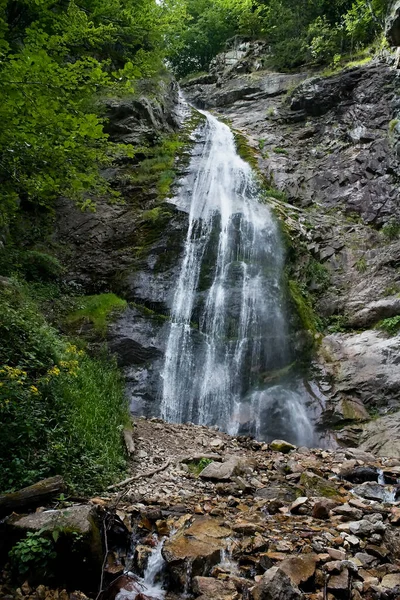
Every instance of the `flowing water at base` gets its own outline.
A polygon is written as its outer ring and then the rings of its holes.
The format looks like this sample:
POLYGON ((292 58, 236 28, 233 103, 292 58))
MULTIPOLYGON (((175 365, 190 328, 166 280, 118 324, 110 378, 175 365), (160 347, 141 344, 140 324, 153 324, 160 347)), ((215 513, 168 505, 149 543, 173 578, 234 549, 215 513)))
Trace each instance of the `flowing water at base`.
POLYGON ((162 586, 162 575, 165 568, 165 562, 162 555, 162 549, 165 539, 161 539, 149 557, 146 569, 143 578, 139 577, 135 578, 139 592, 134 590, 134 592, 122 589, 117 596, 115 600, 135 600, 140 593, 154 600, 163 600, 165 596, 165 592, 162 586))
POLYGON ((286 304, 288 293, 283 282, 284 255, 277 222, 268 206, 264 202, 251 166, 238 156, 233 135, 229 128, 204 111, 205 121, 203 150, 195 152, 175 204, 190 215, 183 258, 172 303, 171 322, 162 376, 161 417, 168 421, 215 425, 233 434, 249 433, 260 439, 283 437, 298 444, 313 444, 313 429, 307 414, 307 396, 296 381, 283 384, 279 375, 293 360, 289 338, 287 309, 286 304))

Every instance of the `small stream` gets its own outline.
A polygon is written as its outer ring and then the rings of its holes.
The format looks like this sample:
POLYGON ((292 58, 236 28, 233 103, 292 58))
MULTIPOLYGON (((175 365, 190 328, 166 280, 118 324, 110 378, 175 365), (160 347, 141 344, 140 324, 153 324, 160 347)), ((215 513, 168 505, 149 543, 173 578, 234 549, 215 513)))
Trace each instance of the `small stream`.
POLYGON ((116 597, 116 600, 138 600, 142 594, 146 599, 157 600, 163 600, 165 596, 165 592, 162 585, 163 580, 162 576, 165 568, 165 562, 162 555, 162 549, 166 538, 162 538, 157 544, 150 555, 147 564, 143 577, 138 577, 132 573, 132 575, 135 579, 135 585, 137 586, 137 590, 133 591, 122 589, 116 597))

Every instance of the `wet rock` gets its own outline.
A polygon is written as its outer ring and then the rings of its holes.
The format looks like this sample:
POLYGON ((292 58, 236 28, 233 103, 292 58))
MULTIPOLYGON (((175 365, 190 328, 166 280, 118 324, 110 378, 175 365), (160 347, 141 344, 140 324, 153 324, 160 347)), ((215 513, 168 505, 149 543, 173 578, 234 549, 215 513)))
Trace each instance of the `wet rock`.
POLYGON ((353 483, 360 484, 367 482, 377 482, 379 476, 377 468, 369 466, 365 466, 361 467, 357 467, 353 469, 346 470, 341 472, 341 476, 348 481, 353 483))
POLYGON ((224 581, 209 577, 204 577, 196 576, 193 580, 193 591, 196 596, 201 596, 201 600, 229 600, 233 598, 236 592, 236 586, 230 581, 224 581))
POLYGON ((162 550, 163 556, 167 563, 173 579, 176 585, 183 589, 186 582, 186 568, 190 563, 192 575, 207 576, 210 572, 212 567, 220 562, 221 550, 227 546, 230 530, 223 526, 215 519, 208 517, 197 517, 189 528, 180 530, 165 543, 162 550))
POLYGON ((296 449, 296 446, 293 445, 289 443, 284 440, 275 440, 270 443, 270 447, 272 451, 279 452, 281 452, 285 454, 290 452, 296 449))
POLYGON ((303 583, 307 582, 315 573, 317 560, 317 555, 313 554, 305 554, 300 556, 289 557, 280 563, 279 568, 289 576, 292 582, 298 586, 303 583))
POLYGON ((387 491, 383 485, 376 483, 371 483, 367 482, 354 488, 354 493, 363 498, 371 500, 384 501, 387 495, 387 491))
POLYGON ((263 575, 261 581, 254 586, 252 593, 254 600, 303 600, 304 596, 299 589, 282 570, 277 567, 272 567, 263 575))

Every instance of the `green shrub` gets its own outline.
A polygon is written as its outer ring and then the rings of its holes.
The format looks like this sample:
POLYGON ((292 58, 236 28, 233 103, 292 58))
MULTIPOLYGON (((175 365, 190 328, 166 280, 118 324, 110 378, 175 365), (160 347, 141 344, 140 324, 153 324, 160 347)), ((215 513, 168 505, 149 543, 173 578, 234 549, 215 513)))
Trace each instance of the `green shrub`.
POLYGON ((382 232, 386 239, 390 240, 391 241, 398 238, 400 234, 400 223, 396 220, 391 220, 385 224, 382 228, 382 232))
POLYGON ((377 326, 378 328, 383 330, 392 335, 395 335, 400 329, 400 315, 398 315, 393 317, 387 318, 379 322, 377 326))
POLYGON ((120 431, 128 420, 122 377, 113 360, 107 355, 91 357, 59 335, 56 330, 49 326, 21 283, 0 292, 0 490, 10 490, 29 485, 41 478, 60 473, 72 488, 88 493, 100 490, 121 475, 126 460, 120 431))
POLYGON ((34 575, 36 582, 52 574, 53 564, 56 557, 55 545, 54 540, 44 533, 44 529, 36 532, 28 532, 25 538, 15 544, 9 554, 10 559, 13 572, 18 576, 27 577, 34 575))
POLYGON ((187 464, 189 471, 196 476, 198 476, 212 461, 211 459, 203 458, 202 458, 198 460, 191 461, 187 464))

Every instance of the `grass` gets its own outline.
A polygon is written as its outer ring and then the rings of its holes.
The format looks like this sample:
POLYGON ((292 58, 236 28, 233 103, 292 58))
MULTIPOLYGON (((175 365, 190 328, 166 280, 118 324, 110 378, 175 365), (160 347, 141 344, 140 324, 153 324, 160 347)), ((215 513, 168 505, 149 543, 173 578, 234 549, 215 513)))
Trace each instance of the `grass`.
MULTIPOLYGON (((125 453, 121 433, 129 417, 122 376, 114 360, 104 350, 96 356, 91 356, 74 344, 49 324, 40 309, 40 303, 33 299, 31 284, 13 279, 7 287, 0 290, 0 491, 8 491, 29 485, 43 478, 58 474, 63 476, 73 492, 88 494, 99 492, 122 475, 125 468, 125 453)), ((111 303, 92 302, 91 308, 101 323, 111 303)))
POLYGON ((111 292, 92 296, 83 296, 79 298, 79 307, 71 314, 66 319, 67 323, 72 324, 82 321, 86 321, 91 323, 96 331, 101 334, 105 334, 107 329, 107 325, 111 316, 125 309, 128 303, 111 292))

